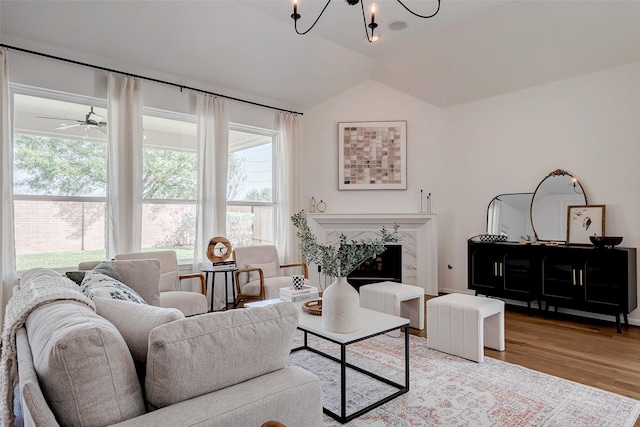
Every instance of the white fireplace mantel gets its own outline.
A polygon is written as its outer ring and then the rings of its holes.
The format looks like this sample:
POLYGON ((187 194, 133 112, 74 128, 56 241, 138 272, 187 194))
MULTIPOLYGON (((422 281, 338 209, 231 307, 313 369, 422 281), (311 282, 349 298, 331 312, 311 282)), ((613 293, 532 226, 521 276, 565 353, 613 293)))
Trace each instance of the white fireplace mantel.
POLYGON ((334 244, 338 242, 341 234, 346 235, 348 239, 358 240, 363 239, 376 238, 380 236, 380 230, 383 226, 389 230, 397 223, 399 242, 402 247, 402 283, 423 287, 427 295, 438 296, 438 252, 437 219, 436 214, 430 213, 402 214, 386 214, 368 213, 366 214, 308 214, 307 219, 308 225, 321 244, 334 244))

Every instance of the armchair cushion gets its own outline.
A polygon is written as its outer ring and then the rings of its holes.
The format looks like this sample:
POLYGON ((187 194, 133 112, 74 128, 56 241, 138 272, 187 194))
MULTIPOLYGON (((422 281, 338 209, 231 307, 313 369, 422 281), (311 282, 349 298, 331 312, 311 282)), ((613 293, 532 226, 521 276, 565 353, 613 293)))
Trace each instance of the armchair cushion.
POLYGON ((157 326, 177 320, 182 319, 185 317, 180 310, 173 308, 164 308, 138 304, 126 301, 102 298, 94 298, 93 301, 96 307, 96 312, 101 316, 110 321, 118 330, 123 337, 135 361, 141 363, 146 363, 148 346, 148 340, 151 330, 157 326))
POLYGON ((160 292, 160 306, 167 308, 176 308, 182 312, 186 317, 207 313, 208 309, 208 301, 206 297, 199 293, 186 291, 169 291, 169 292, 160 292))
POLYGON ((291 303, 283 302, 271 306, 206 314, 172 322, 153 329, 149 337, 149 349, 147 359, 145 386, 147 403, 151 409, 160 408, 239 383, 282 368, 286 366, 298 318, 298 311, 291 303))
MULTIPOLYGON (((277 270, 275 261, 261 264, 248 264, 246 268, 259 268, 262 270, 264 278, 273 277, 279 275, 277 270)), ((260 276, 258 271, 249 271, 249 281, 259 280, 260 276)))

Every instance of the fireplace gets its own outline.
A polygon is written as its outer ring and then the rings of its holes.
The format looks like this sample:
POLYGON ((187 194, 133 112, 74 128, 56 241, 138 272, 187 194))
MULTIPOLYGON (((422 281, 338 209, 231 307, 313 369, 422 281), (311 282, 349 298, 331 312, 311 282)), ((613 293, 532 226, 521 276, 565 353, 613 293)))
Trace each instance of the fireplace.
POLYGON ((348 277, 349 282, 357 291, 362 286, 371 283, 386 281, 390 281, 400 283, 402 282, 402 245, 386 245, 386 251, 377 256, 366 260, 351 273, 348 277))
MULTIPOLYGON (((373 239, 380 237, 380 229, 384 227, 390 230, 396 223, 398 227, 398 246, 401 254, 399 262, 401 265, 400 282, 405 284, 414 285, 422 287, 427 295, 438 296, 438 235, 436 214, 431 213, 403 214, 387 214, 375 213, 357 214, 353 213, 341 214, 318 213, 307 215, 308 226, 321 244, 337 244, 342 233, 350 240, 373 239)), ((318 286, 323 289, 332 282, 333 278, 327 277, 318 271, 316 265, 310 264, 310 271, 315 273, 309 276, 314 286, 318 286)), ((377 277, 374 281, 385 281, 377 277)), ((352 281, 351 275, 348 281, 352 281)))

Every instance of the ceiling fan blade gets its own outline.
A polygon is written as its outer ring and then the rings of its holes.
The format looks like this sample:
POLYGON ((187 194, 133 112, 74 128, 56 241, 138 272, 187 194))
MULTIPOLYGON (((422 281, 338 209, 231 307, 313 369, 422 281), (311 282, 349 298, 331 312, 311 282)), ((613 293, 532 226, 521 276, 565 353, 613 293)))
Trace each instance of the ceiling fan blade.
POLYGON ((60 126, 55 128, 57 130, 63 130, 70 129, 70 128, 82 126, 82 123, 77 123, 79 124, 72 124, 70 125, 64 124, 60 126))
POLYGON ((79 123, 84 123, 84 121, 82 120, 78 120, 66 118, 58 117, 39 116, 37 116, 37 118, 48 119, 60 120, 65 121, 75 121, 79 123))

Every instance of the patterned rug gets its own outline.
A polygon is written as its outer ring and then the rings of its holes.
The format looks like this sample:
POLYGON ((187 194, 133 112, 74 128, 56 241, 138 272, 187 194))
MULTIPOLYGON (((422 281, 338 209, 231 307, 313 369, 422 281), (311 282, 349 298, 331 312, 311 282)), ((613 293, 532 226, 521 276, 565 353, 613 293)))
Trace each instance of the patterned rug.
MULTIPOLYGON (((640 401, 556 377, 516 365, 485 357, 484 362, 480 364, 443 353, 428 349, 424 338, 410 336, 410 391, 348 423, 347 426, 529 426, 588 427, 603 426, 633 426, 640 413, 640 401)), ((404 353, 403 338, 394 338, 383 335, 347 347, 347 361, 404 385, 404 353)), ((339 414, 340 394, 338 364, 309 351, 299 351, 291 354, 290 364, 305 368, 319 376, 323 384, 323 405, 339 414)), ((347 369, 347 415, 367 406, 367 402, 373 402, 378 396, 391 394, 395 390, 364 375, 347 369)), ((309 335, 309 344, 335 356, 339 356, 339 346, 309 335)), ((324 415, 324 427, 341 426, 338 422, 324 415)), ((301 345, 302 332, 298 332, 294 346, 301 345)))

